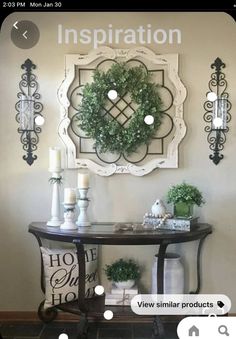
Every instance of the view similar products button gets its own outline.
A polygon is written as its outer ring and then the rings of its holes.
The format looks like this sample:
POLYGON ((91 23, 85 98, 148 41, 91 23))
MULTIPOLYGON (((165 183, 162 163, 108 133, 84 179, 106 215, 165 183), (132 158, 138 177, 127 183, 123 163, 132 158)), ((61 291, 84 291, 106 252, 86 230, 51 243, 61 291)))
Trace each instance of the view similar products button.
POLYGON ((131 307, 133 312, 139 315, 222 315, 228 313, 231 307, 231 301, 226 295, 206 294, 195 295, 193 294, 166 294, 162 295, 158 294, 137 294, 131 301, 131 307))

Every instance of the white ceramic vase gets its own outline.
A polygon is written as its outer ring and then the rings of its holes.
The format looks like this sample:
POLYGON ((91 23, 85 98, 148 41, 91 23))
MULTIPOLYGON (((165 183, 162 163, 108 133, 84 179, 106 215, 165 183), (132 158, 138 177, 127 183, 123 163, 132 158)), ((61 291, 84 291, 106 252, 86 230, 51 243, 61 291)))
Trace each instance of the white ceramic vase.
POLYGON ((115 286, 120 289, 129 289, 133 287, 135 283, 135 280, 126 280, 128 281, 124 281, 114 282, 115 286))
MULTIPOLYGON (((164 262, 164 294, 183 294, 184 292, 184 268, 181 262, 181 258, 178 254, 170 253, 166 253, 166 256, 164 262)), ((150 293, 156 294, 157 292, 157 265, 158 255, 156 255, 154 261, 152 269, 152 292, 150 293)))

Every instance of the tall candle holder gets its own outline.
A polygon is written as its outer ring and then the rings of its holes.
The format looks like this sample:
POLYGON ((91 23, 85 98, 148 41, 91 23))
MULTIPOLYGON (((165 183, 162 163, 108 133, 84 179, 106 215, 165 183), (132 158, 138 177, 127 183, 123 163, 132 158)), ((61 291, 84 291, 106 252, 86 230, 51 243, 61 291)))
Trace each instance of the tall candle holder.
POLYGON ((78 198, 79 213, 78 218, 76 224, 80 227, 84 227, 91 226, 91 224, 88 218, 87 213, 87 209, 89 205, 89 200, 87 197, 88 192, 89 188, 79 188, 79 200, 78 198))
POLYGON ((60 226, 62 222, 60 219, 60 187, 62 176, 61 178, 62 169, 58 168, 59 169, 51 170, 49 168, 49 170, 52 174, 50 179, 49 180, 52 184, 53 185, 52 196, 51 215, 51 219, 47 222, 47 226, 51 226, 56 227, 60 226))
POLYGON ((68 230, 72 230, 77 229, 77 227, 75 223, 75 207, 76 203, 64 203, 64 223, 59 227, 62 229, 68 230))

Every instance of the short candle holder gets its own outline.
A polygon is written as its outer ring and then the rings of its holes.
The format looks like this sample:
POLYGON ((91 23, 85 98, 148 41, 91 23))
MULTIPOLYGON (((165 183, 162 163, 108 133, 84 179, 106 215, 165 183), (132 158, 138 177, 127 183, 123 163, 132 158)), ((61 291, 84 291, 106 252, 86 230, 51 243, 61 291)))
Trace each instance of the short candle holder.
POLYGON ((64 223, 59 227, 62 229, 68 230, 72 230, 77 229, 77 227, 74 221, 75 221, 75 207, 76 203, 65 203, 64 201, 64 223))
POLYGON ((51 215, 51 219, 47 222, 47 226, 51 226, 56 227, 60 226, 62 222, 60 219, 60 190, 59 190, 62 177, 61 178, 62 169, 54 170, 50 170, 49 168, 49 170, 52 174, 50 179, 49 180, 52 184, 53 185, 52 196, 51 215))
POLYGON ((91 224, 89 221, 87 214, 87 209, 89 205, 89 200, 87 197, 88 192, 89 188, 79 188, 79 200, 78 198, 79 215, 76 224, 80 227, 84 227, 91 226, 91 224))

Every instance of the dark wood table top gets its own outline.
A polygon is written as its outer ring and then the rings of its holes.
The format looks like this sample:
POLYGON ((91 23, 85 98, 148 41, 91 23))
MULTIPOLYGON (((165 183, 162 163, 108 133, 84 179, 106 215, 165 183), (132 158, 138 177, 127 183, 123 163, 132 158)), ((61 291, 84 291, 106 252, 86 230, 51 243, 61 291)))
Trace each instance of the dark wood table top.
POLYGON ((89 227, 81 227, 75 230, 63 230, 58 227, 48 227, 45 222, 32 222, 29 226, 29 232, 41 238, 65 242, 88 244, 120 245, 151 245, 167 243, 168 244, 186 242, 200 239, 206 235, 212 233, 212 226, 205 223, 200 223, 195 226, 195 228, 190 231, 156 230, 151 230, 139 232, 130 231, 115 231, 114 228, 115 222, 104 222, 94 223, 89 227))

